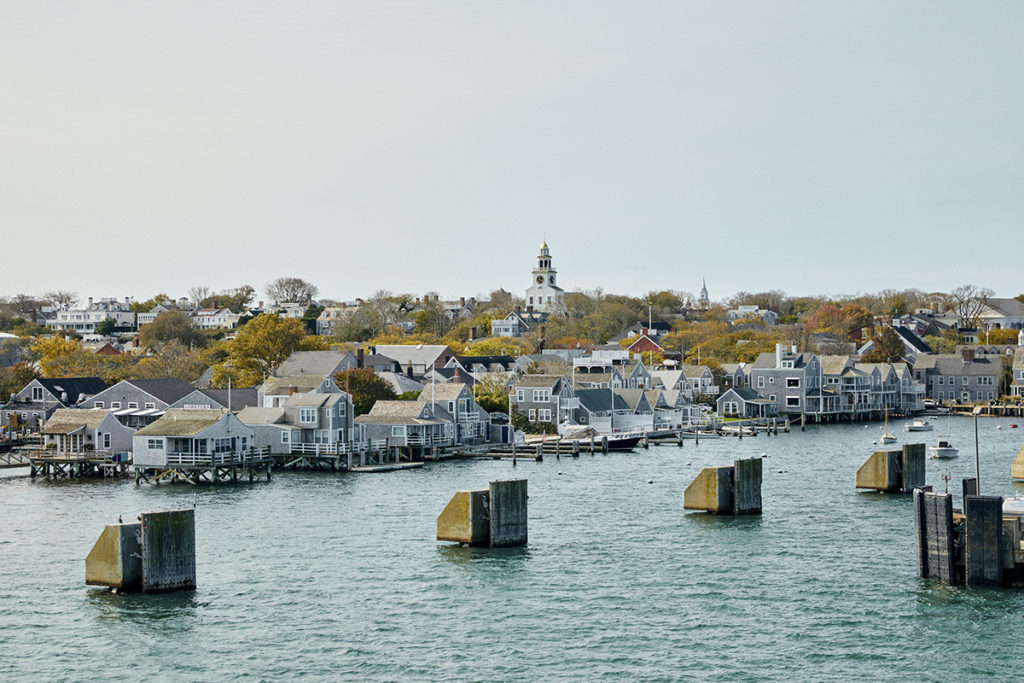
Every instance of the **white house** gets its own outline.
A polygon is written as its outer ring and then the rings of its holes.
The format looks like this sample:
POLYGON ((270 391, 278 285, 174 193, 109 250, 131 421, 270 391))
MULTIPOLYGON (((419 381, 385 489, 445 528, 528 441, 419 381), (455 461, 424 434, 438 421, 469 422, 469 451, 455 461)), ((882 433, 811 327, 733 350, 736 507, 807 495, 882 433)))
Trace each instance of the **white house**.
POLYGON ((225 410, 200 410, 168 409, 161 418, 137 431, 133 438, 133 465, 147 467, 165 467, 177 465, 215 465, 234 461, 254 446, 254 430, 245 425, 233 414, 225 410))

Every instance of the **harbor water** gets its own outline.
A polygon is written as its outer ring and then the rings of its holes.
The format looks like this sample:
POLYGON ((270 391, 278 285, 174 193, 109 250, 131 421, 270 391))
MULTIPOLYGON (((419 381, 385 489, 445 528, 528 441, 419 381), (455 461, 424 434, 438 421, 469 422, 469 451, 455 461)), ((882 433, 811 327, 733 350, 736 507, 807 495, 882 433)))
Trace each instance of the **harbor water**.
MULTIPOLYGON (((278 680, 664 680, 1019 679, 1024 658, 1024 591, 950 588, 916 578, 912 497, 856 491, 853 476, 881 434, 880 423, 816 426, 775 437, 705 439, 625 453, 530 461, 452 461, 386 474, 278 473, 270 483, 197 487, 137 485, 132 481, 49 481, 29 478, 23 469, 0 474, 0 680, 278 680), (84 585, 84 558, 105 525, 146 512, 194 505, 197 509, 197 591, 161 595, 118 595, 84 585), (515 477, 529 480, 529 545, 519 549, 468 549, 434 541, 436 517, 456 490, 485 487, 490 480, 515 477), (683 490, 702 468, 765 453, 762 516, 739 518, 683 512, 683 490)), ((981 419, 981 493, 1009 496, 1023 490, 1010 482, 1010 462, 1024 441, 1024 429, 1009 429, 1010 419, 981 419)), ((960 479, 974 474, 974 421, 955 417, 948 424, 960 458, 927 462, 927 482, 942 491, 941 471, 951 470, 955 506, 960 506, 960 479)), ((901 420, 890 424, 900 443, 932 443, 947 424, 943 416, 932 433, 904 433, 901 420)))

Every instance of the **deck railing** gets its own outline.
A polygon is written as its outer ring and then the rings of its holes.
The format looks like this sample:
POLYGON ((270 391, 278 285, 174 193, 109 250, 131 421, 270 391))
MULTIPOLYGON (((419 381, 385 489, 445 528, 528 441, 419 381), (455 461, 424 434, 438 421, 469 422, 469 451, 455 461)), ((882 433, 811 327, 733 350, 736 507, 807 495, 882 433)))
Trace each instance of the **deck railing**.
POLYGON ((211 454, 197 453, 167 452, 167 465, 189 467, 243 465, 268 462, 270 458, 270 450, 268 446, 261 448, 252 448, 244 450, 211 454))

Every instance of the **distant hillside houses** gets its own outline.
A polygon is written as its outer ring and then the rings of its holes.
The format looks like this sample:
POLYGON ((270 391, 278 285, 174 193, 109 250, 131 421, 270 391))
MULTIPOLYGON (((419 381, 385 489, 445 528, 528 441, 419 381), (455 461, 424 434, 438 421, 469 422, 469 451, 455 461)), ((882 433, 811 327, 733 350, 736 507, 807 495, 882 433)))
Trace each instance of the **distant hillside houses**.
POLYGON ((731 324, 735 324, 740 321, 749 321, 754 318, 759 318, 769 325, 778 325, 780 317, 776 312, 766 309, 762 309, 754 305, 743 305, 728 311, 726 315, 727 321, 731 324))

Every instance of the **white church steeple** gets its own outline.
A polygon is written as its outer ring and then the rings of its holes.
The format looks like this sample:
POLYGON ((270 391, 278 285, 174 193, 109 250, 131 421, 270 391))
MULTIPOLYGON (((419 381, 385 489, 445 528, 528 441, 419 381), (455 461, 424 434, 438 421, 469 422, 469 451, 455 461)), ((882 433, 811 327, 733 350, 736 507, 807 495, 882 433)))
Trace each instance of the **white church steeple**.
POLYGON ((532 285, 527 289, 525 299, 528 307, 532 306, 534 311, 553 313, 565 313, 564 292, 557 284, 557 270, 553 267, 549 248, 545 240, 541 245, 536 264, 532 271, 532 285))

